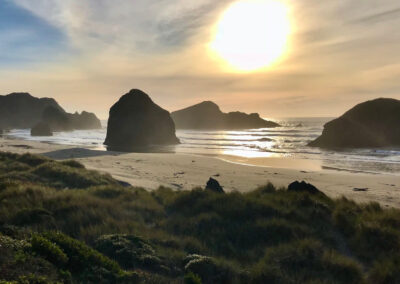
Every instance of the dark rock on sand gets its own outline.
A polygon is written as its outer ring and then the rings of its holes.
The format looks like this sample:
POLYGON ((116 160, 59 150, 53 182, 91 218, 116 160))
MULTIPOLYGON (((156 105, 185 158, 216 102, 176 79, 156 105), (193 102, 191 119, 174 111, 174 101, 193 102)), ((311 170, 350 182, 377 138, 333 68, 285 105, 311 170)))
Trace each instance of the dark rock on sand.
POLYGON ((169 112, 163 109, 154 103, 148 95, 140 90, 134 89, 128 93, 121 97, 119 101, 111 107, 108 122, 107 136, 104 144, 107 145, 109 150, 120 151, 135 151, 141 148, 158 145, 165 145, 178 144, 179 141, 175 134, 175 125, 171 117, 169 112))
POLYGON ((201 103, 172 113, 171 115, 178 129, 231 129, 271 128, 280 126, 277 123, 260 118, 259 114, 255 113, 249 114, 238 112, 223 113, 220 109, 218 105, 210 101, 206 101, 201 103))
POLYGON ((220 185, 218 181, 212 178, 210 178, 206 185, 206 190, 210 190, 214 192, 220 193, 224 193, 223 187, 220 185))
POLYGON ((31 136, 52 136, 53 134, 53 133, 50 127, 47 123, 43 122, 40 122, 34 126, 31 130, 31 136))
POLYGON ((340 117, 326 124, 323 131, 322 135, 315 140, 309 143, 309 146, 327 148, 364 148, 400 146, 400 100, 381 98, 361 103, 353 108, 340 117))
POLYGON ((295 181, 288 186, 288 191, 297 192, 307 192, 312 194, 323 193, 316 188, 316 187, 311 184, 307 183, 303 181, 301 182, 295 181))

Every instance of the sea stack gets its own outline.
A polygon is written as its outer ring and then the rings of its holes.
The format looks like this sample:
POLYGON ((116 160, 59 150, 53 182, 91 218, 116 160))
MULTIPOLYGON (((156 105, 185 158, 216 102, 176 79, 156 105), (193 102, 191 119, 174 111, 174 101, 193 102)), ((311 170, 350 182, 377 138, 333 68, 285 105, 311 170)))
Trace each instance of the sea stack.
POLYGON ((256 113, 248 114, 241 112, 237 112, 223 113, 220 109, 218 105, 210 101, 206 101, 201 103, 172 113, 171 115, 178 129, 198 129, 221 130, 234 130, 258 128, 266 128, 279 127, 280 125, 274 122, 264 120, 256 113))
POLYGON ((50 126, 46 123, 44 122, 40 122, 34 126, 31 130, 31 136, 52 136, 53 134, 53 133, 50 126))
POLYGON ((340 117, 327 123, 324 127, 322 135, 315 140, 309 143, 309 146, 325 148, 370 148, 400 146, 400 101, 395 99, 384 98, 380 98, 359 104, 340 117))
POLYGON ((61 111, 64 111, 60 105, 52 98, 38 98, 34 97, 28 93, 13 93, 4 96, 0 96, 0 128, 5 129, 22 129, 31 128, 41 121, 44 110, 48 107, 52 107, 61 111))
POLYGON ((53 131, 67 131, 78 130, 97 129, 101 129, 101 123, 95 114, 84 111, 80 114, 76 112, 72 114, 56 108, 52 106, 48 106, 44 111, 42 115, 42 121, 48 124, 53 131))
POLYGON ((104 143, 109 150, 118 151, 134 151, 146 147, 160 145, 170 145, 180 143, 175 133, 175 125, 170 115, 170 113, 154 103, 148 95, 142 91, 137 89, 133 89, 128 93, 121 97, 119 101, 110 108, 106 140, 104 143))

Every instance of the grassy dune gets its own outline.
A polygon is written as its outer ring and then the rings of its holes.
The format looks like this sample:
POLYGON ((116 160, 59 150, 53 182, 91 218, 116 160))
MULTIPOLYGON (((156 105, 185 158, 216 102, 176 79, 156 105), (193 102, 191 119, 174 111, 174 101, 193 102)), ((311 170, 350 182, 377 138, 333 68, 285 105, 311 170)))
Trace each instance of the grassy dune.
POLYGON ((76 161, 57 162, 39 156, 0 153, 0 283, 254 283, 400 283, 400 211, 393 209, 382 209, 378 203, 358 204, 346 199, 333 200, 320 193, 314 194, 277 189, 271 184, 248 193, 232 193, 224 194, 198 189, 179 193, 163 187, 152 193, 140 188, 125 187, 111 177, 87 170, 76 161))

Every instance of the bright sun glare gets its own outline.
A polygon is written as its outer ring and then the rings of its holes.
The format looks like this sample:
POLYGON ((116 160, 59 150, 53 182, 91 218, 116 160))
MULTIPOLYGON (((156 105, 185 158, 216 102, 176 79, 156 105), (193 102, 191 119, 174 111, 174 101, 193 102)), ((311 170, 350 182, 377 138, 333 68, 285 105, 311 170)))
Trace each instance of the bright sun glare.
POLYGON ((287 50, 288 41, 290 30, 290 24, 287 6, 280 0, 239 0, 230 6, 223 14, 216 27, 214 38, 210 45, 211 50, 214 52, 229 65, 231 69, 243 72, 249 72, 268 67, 275 63, 284 55, 287 50))

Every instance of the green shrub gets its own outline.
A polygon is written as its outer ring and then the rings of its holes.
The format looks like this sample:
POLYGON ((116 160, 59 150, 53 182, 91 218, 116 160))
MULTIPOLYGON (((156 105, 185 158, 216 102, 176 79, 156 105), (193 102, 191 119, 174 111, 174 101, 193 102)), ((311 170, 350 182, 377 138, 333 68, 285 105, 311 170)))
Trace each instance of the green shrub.
POLYGON ((20 211, 18 211, 12 219, 11 223, 20 226, 27 225, 25 226, 30 225, 44 223, 52 224, 54 221, 52 213, 42 208, 35 208, 31 209, 23 209, 20 211))
POLYGON ((361 283, 363 280, 361 268, 357 263, 334 251, 329 250, 316 240, 307 239, 282 245, 268 249, 264 258, 256 266, 252 281, 255 283, 286 283, 290 278, 295 283, 307 283, 311 281, 323 281, 337 283, 361 283))
POLYGON ((370 283, 381 284, 385 284, 400 283, 400 256, 398 253, 397 255, 375 262, 369 273, 368 279, 370 283))
POLYGON ((82 164, 74 160, 69 160, 65 161, 62 161, 61 164, 67 166, 74 168, 81 169, 85 169, 85 166, 82 164))
POLYGON ((187 273, 186 273, 184 277, 184 283, 187 284, 202 284, 201 278, 197 275, 191 272, 187 273))
POLYGON ((69 237, 63 234, 55 232, 46 232, 43 236, 61 248, 68 257, 68 261, 66 266, 71 273, 76 276, 82 281, 108 281, 111 283, 116 283, 120 277, 124 277, 124 273, 116 263, 97 251, 87 246, 83 243, 69 237))
POLYGON ((53 263, 58 266, 63 266, 68 263, 68 258, 66 254, 55 244, 51 242, 47 239, 39 235, 35 234, 34 234, 31 239, 32 251, 43 257, 52 263, 53 263))
POLYGON ((232 268, 227 265, 217 261, 213 258, 205 256, 197 255, 190 255, 184 260, 185 266, 185 270, 186 274, 191 272, 195 275, 199 276, 201 280, 201 283, 233 283, 238 276, 233 270, 232 268))
POLYGON ((33 169, 32 173, 38 176, 43 182, 48 184, 57 188, 87 188, 92 186, 105 185, 113 184, 114 185, 119 184, 110 177, 111 176, 106 175, 102 175, 96 172, 88 170, 84 171, 80 168, 62 165, 61 163, 53 162, 52 161, 43 164, 33 169))
POLYGON ((139 237, 132 235, 104 235, 95 241, 95 248, 99 251, 111 258, 116 260, 122 267, 129 269, 141 268, 151 270, 158 270, 160 266, 161 261, 150 244, 139 237))

